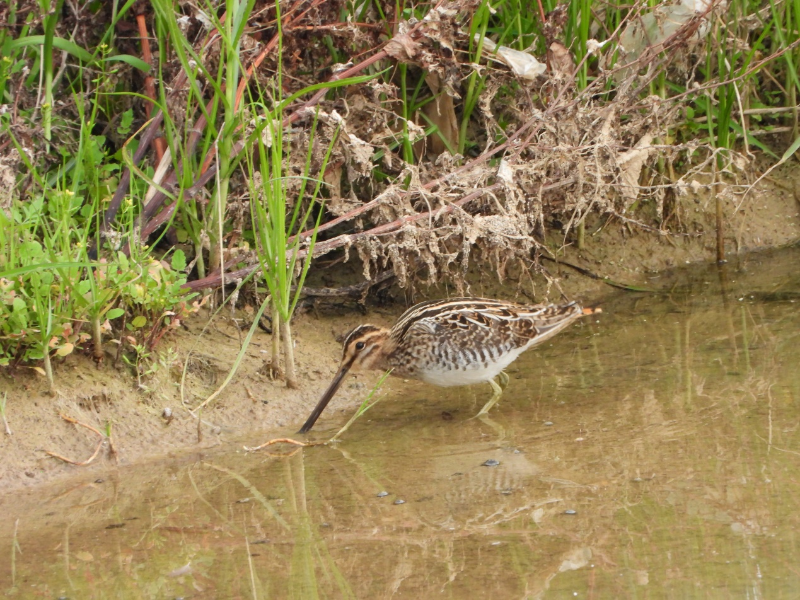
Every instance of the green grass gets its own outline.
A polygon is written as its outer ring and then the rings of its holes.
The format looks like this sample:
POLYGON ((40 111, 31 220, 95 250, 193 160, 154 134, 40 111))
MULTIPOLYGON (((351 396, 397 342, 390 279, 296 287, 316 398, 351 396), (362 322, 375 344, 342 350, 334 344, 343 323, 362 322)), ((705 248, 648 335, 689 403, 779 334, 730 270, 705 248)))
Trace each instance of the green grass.
MULTIPOLYGON (((188 296, 181 286, 186 279, 180 268, 186 265, 181 249, 170 253, 171 269, 154 259, 146 248, 136 246, 133 258, 108 246, 99 260, 90 256, 90 249, 95 242, 104 206, 118 182, 120 166, 117 158, 107 148, 107 136, 93 134, 99 121, 108 118, 110 81, 117 76, 105 51, 95 65, 92 93, 85 93, 83 79, 72 79, 74 105, 78 117, 75 140, 58 149, 63 156, 49 170, 29 160, 22 142, 15 135, 8 117, 1 124, 25 166, 23 173, 27 181, 25 196, 0 213, 0 365, 39 363, 53 393, 56 389, 53 363, 78 349, 91 348, 98 363, 104 359, 103 338, 111 333, 120 343, 123 337, 144 342, 181 316, 188 296)), ((134 199, 145 187, 135 184, 132 196, 121 210, 117 235, 130 236, 136 225, 134 199)), ((46 88, 43 96, 52 108, 52 61, 45 59, 39 67, 46 88)), ((59 15, 56 5, 45 19, 45 46, 53 49, 53 19, 59 15)), ((5 41, 7 47, 24 55, 33 35, 5 41)), ((129 134, 131 113, 127 111, 118 122, 116 135, 129 134)), ((52 140, 52 119, 43 119, 44 140, 52 140)), ((92 62, 92 56, 84 50, 71 52, 92 62)), ((10 64, 22 58, 11 54, 10 64)), ((70 49, 69 44, 56 44, 70 49)))
POLYGON ((274 370, 278 365, 277 349, 279 336, 282 340, 286 383, 288 387, 298 387, 295 371, 291 320, 310 266, 317 235, 317 228, 323 212, 318 200, 322 184, 320 177, 325 171, 338 136, 338 128, 328 143, 316 178, 312 176, 311 167, 317 124, 316 116, 311 127, 303 170, 299 176, 299 190, 291 208, 292 201, 288 196, 287 155, 293 152, 291 144, 284 136, 282 127, 275 125, 283 122, 283 110, 280 103, 275 111, 266 112, 257 130, 256 155, 248 159, 248 179, 251 183, 251 217, 262 277, 271 297, 273 336, 274 341, 272 363, 274 370), (299 234, 307 230, 310 222, 315 224, 311 237, 303 238, 299 234), (298 259, 299 249, 307 242, 308 250, 303 260, 298 259), (310 194, 305 194, 310 182, 312 190, 310 194))
MULTIPOLYGON (((374 184, 412 185, 411 166, 425 172, 428 158, 418 151, 436 136, 460 165, 522 126, 528 110, 546 111, 557 99, 586 106, 614 102, 619 82, 608 74, 620 61, 619 34, 631 23, 651 17, 659 3, 570 2, 563 23, 546 29, 539 16, 539 6, 515 0, 482 1, 473 12, 445 17, 442 33, 451 18, 467 36, 415 38, 430 59, 407 64, 387 57, 345 81, 330 81, 333 63, 358 62, 380 50, 382 40, 398 32, 392 20, 423 20, 432 4, 419 2, 343 4, 335 20, 365 25, 360 38, 311 28, 302 12, 273 13, 253 0, 202 1, 197 7, 208 18, 209 30, 172 0, 153 0, 144 10, 157 62, 151 66, 142 62, 136 34, 119 35, 118 24, 135 22, 134 1, 81 4, 78 21, 113 23, 104 29, 74 30, 73 6, 60 0, 38 0, 37 4, 9 1, 6 27, 0 28, 0 124, 3 156, 15 150, 19 158, 12 203, 0 210, 0 365, 34 366, 42 370, 55 390, 54 364, 77 350, 103 360, 104 339, 112 338, 127 348, 130 363, 137 365, 178 318, 190 310, 181 287, 189 277, 202 278, 244 266, 230 257, 255 251, 278 334, 283 330, 284 363, 291 381, 291 319, 309 268, 318 225, 332 218, 323 203, 333 188, 321 184, 332 161, 347 157, 347 135, 363 136, 374 148, 372 178, 342 177, 341 192, 366 202, 376 194, 374 184), (576 79, 551 87, 516 81, 507 75, 508 68, 486 57, 485 39, 544 58, 549 42, 546 31, 571 50, 576 79), (168 168, 161 177, 148 150, 142 163, 133 158, 150 125, 144 118, 143 104, 152 103, 161 120, 157 133, 166 141, 168 168), (342 135, 331 119, 333 109, 342 114, 358 96, 373 100, 384 118, 369 136, 345 119, 342 135), (319 111, 295 120, 298 103, 324 91, 319 111), (493 91, 494 124, 488 131, 481 103, 488 89, 493 91), (156 78, 157 98, 146 99, 140 91, 144 71, 156 78), (252 77, 247 70, 264 45, 272 45, 252 77), (597 54, 589 54, 591 40, 607 42, 597 54), (456 123, 456 133, 441 130, 442 122, 456 123), (306 148, 292 143, 305 135, 306 148), (450 89, 453 104, 442 102, 450 89), (110 210, 111 197, 122 201, 110 210), (305 240, 294 234, 312 231, 305 240)), ((656 74, 640 68, 638 99, 655 94, 679 108, 683 116, 659 143, 696 141, 717 152, 717 169, 725 169, 735 152, 758 152, 776 160, 799 137, 797 104, 800 90, 800 0, 763 3, 735 0, 712 18, 708 32, 698 44, 655 54, 656 74)), ((552 0, 541 1, 546 13, 559 6, 552 0)), ((654 166, 662 174, 671 171, 661 161, 654 166)), ((702 157, 686 156, 683 169, 702 157)))

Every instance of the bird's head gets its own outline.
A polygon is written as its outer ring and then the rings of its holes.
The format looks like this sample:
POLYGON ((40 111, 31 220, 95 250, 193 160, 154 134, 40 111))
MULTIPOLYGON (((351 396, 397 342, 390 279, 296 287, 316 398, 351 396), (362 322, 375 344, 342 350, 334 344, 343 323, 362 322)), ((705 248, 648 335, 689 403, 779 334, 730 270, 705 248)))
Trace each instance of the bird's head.
POLYGON ((342 357, 338 371, 299 433, 307 433, 312 427, 341 385, 348 372, 352 370, 385 369, 384 361, 386 354, 386 343, 389 338, 389 330, 368 324, 356 327, 345 338, 343 345, 342 357))
POLYGON ((339 370, 345 369, 345 373, 350 370, 384 369, 383 364, 385 345, 389 334, 388 330, 373 325, 365 324, 357 327, 348 334, 343 343, 342 357, 339 370))

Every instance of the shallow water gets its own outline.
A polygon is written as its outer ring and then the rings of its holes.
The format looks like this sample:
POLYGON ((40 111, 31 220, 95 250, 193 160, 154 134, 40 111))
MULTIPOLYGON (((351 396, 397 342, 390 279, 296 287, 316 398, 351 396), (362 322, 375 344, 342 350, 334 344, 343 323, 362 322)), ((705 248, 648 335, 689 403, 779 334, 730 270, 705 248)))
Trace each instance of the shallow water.
MULTIPOLYGON (((662 598, 796 598, 800 587, 800 431, 800 250, 748 256, 724 269, 695 268, 652 279, 651 287, 670 291, 660 294, 620 293, 603 302, 604 313, 574 326, 546 346, 523 355, 510 369, 511 382, 488 422, 471 419, 490 395, 489 386, 443 389, 395 381, 385 399, 354 424, 338 445, 299 449, 275 448, 275 454, 242 452, 243 441, 213 453, 122 470, 106 478, 0 497, 0 594, 24 598, 662 598)), ((339 412, 325 413, 313 434, 321 440, 343 423, 339 412)))

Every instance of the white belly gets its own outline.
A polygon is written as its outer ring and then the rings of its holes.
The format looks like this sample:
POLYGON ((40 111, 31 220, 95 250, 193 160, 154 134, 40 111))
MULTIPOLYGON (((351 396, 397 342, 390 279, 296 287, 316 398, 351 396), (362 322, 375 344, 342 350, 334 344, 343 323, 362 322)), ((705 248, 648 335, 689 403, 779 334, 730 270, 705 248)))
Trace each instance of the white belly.
POLYGON ((524 347, 503 355, 498 361, 489 363, 485 368, 483 364, 475 364, 450 370, 436 366, 430 368, 420 369, 417 378, 427 383, 443 387, 449 387, 469 385, 486 382, 494 378, 513 362, 524 351, 524 347))

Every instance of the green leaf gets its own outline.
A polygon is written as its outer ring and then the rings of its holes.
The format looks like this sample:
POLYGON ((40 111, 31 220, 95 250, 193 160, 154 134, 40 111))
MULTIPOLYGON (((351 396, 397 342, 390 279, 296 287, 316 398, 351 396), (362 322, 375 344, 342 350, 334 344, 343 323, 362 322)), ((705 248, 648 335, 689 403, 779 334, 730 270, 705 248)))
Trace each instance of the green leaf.
POLYGON ((133 120, 133 110, 128 108, 122 115, 120 120, 120 124, 117 129, 117 132, 122 136, 127 136, 130 132, 133 120))
POLYGON ((140 70, 145 73, 149 72, 151 66, 143 60, 137 57, 126 54, 121 55, 111 56, 104 59, 104 62, 123 62, 140 70))
MULTIPOLYGON (((73 42, 59 37, 54 37, 52 41, 54 47, 60 50, 65 51, 86 63, 92 62, 94 57, 90 53, 73 42)), ((23 47, 30 46, 36 47, 45 45, 45 35, 32 35, 23 37, 10 41, 7 46, 8 51, 23 47)))
MULTIPOLYGON (((109 320, 113 320, 123 315, 125 311, 120 308, 113 308, 107 312, 106 317, 109 320)), ((145 317, 140 317, 143 318, 145 317)))
POLYGON ((147 321, 146 317, 142 315, 140 315, 136 317, 131 321, 131 325, 135 328, 140 328, 146 325, 147 321))
POLYGON ((346 86, 353 86, 367 82, 388 72, 391 68, 386 69, 367 75, 356 76, 332 81, 323 82, 309 86, 300 90, 282 101, 278 109, 280 112, 285 107, 290 105, 296 100, 306 94, 322 89, 334 89, 346 86))
POLYGON ((186 259, 185 254, 182 249, 177 249, 174 253, 172 257, 171 264, 172 269, 176 271, 183 271, 186 267, 186 259))
POLYGON ((91 291, 91 280, 85 279, 78 283, 77 288, 80 294, 84 295, 91 291))
POLYGON ((19 312, 26 311, 26 304, 23 299, 19 297, 15 297, 12 304, 14 312, 19 312))
MULTIPOLYGON (((80 268, 103 267, 103 263, 93 262, 65 262, 63 263, 44 263, 31 265, 14 269, 8 271, 0 272, 0 277, 7 278, 15 277, 21 275, 54 269, 80 268)), ((21 245, 27 247, 26 249, 20 248, 20 255, 26 258, 34 258, 42 255, 43 252, 38 242, 27 242, 21 245), (35 251, 38 247, 38 253, 32 256, 29 254, 23 254, 27 251, 35 251)))
POLYGON ((800 149, 800 137, 798 137, 793 143, 785 152, 779 161, 782 163, 789 159, 792 155, 800 149))
POLYGON ((20 256, 24 259, 35 259, 41 257, 44 253, 43 249, 40 243, 36 241, 28 241, 20 244, 20 256))

